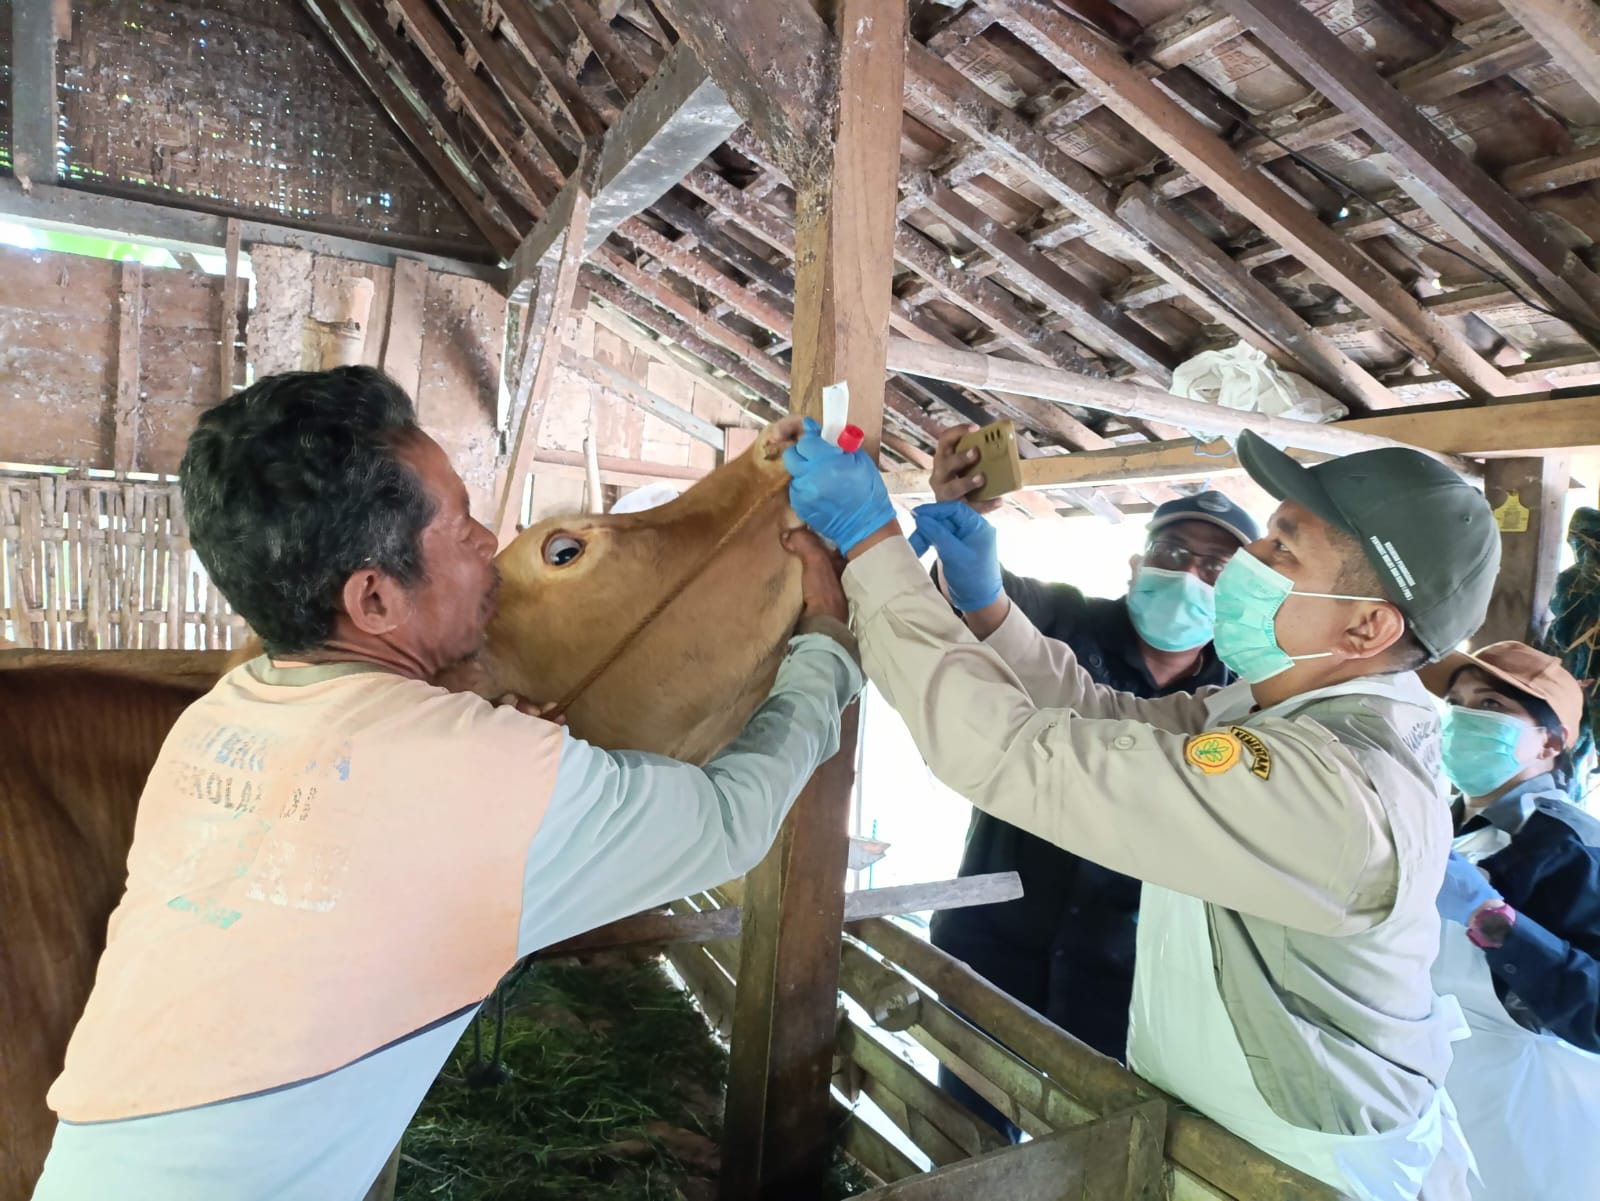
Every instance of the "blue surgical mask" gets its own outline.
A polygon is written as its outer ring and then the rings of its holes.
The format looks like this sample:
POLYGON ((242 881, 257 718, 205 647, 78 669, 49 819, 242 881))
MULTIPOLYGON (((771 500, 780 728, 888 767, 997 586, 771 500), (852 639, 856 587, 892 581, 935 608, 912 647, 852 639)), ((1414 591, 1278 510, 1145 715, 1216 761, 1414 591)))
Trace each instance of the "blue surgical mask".
POLYGON ((1210 642, 1215 621, 1215 597, 1213 588, 1190 572, 1141 566, 1127 599, 1130 618, 1143 641, 1159 650, 1173 652, 1190 650, 1210 642))
POLYGON ((1494 792, 1527 766, 1518 752, 1523 736, 1534 726, 1508 714, 1449 705, 1443 721, 1442 759, 1445 776, 1468 797, 1482 797, 1494 792))
POLYGON ((1259 684, 1291 669, 1296 661, 1331 657, 1332 651, 1293 656, 1284 651, 1276 638, 1275 623, 1277 613, 1290 595, 1340 600, 1381 600, 1385 598, 1297 592, 1292 580, 1263 563, 1247 550, 1234 555, 1220 574, 1214 588, 1216 617, 1213 638, 1218 656, 1227 667, 1250 684, 1259 684))

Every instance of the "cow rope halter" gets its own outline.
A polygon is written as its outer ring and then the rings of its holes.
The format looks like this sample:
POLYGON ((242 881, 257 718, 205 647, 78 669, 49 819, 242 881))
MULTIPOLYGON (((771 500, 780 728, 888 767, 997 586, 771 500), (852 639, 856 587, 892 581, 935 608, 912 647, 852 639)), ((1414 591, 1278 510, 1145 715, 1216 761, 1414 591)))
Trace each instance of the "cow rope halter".
POLYGON ((625 632, 608 653, 561 697, 554 709, 543 714, 548 721, 565 715, 572 704, 627 651, 636 640, 707 568, 768 501, 788 487, 790 480, 785 471, 773 484, 759 494, 715 544, 703 559, 681 578, 625 632))

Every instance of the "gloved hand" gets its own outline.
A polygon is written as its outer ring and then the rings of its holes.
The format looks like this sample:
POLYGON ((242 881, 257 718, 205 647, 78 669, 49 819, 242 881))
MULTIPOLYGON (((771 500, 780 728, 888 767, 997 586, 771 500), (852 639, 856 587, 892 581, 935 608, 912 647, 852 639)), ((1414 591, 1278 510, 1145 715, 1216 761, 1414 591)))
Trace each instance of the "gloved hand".
POLYGON ((947 500, 919 506, 913 510, 914 531, 910 538, 911 547, 919 556, 931 546, 937 550, 941 569, 952 603, 963 612, 975 612, 997 601, 1003 591, 995 531, 988 521, 963 500, 947 500))
POLYGON ((1503 899, 1480 870, 1458 852, 1451 851, 1444 880, 1436 901, 1437 907, 1442 917, 1466 926, 1474 913, 1486 903, 1503 899))
POLYGON ((846 553, 865 538, 897 518, 879 471, 863 451, 848 453, 822 438, 819 424, 808 416, 804 421, 804 432, 796 444, 783 452, 783 462, 791 477, 789 493, 791 506, 806 524, 846 553))

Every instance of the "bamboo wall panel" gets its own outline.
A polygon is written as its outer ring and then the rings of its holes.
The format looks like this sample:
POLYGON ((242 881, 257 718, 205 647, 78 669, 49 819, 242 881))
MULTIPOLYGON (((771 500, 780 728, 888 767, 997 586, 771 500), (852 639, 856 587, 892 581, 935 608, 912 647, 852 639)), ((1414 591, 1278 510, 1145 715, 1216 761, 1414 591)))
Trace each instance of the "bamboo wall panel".
POLYGON ((0 638, 41 649, 231 649, 243 638, 244 622, 234 614, 192 554, 176 481, 88 478, 80 475, 0 473, 0 638))

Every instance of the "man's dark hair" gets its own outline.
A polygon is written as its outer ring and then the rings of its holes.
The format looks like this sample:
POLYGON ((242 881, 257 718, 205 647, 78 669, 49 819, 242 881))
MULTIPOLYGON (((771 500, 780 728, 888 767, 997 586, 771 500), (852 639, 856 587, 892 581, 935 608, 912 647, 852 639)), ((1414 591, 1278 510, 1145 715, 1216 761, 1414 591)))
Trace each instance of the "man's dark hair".
MULTIPOLYGON (((1339 595, 1388 598, 1376 570, 1366 555, 1360 543, 1354 536, 1330 526, 1330 536, 1341 551, 1342 567, 1331 591, 1339 595)), ((1413 632, 1408 621, 1400 638, 1386 652, 1389 669, 1396 672, 1412 671, 1428 663, 1432 657, 1413 632)))
POLYGON ((274 655, 316 650, 331 638, 345 580, 358 569, 375 566, 409 587, 424 578, 420 538, 435 509, 418 476, 397 456, 397 449, 420 433, 411 401, 397 384, 375 369, 359 366, 316 372, 285 373, 264 378, 204 413, 190 437, 179 473, 192 546, 216 585, 274 655))

